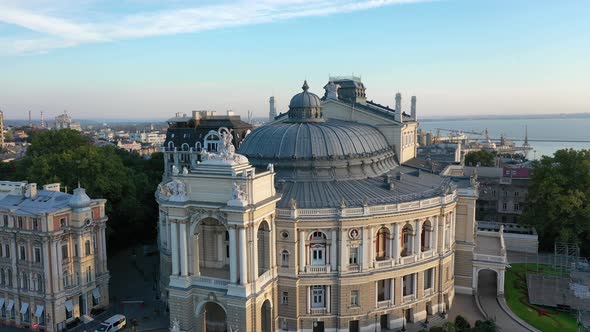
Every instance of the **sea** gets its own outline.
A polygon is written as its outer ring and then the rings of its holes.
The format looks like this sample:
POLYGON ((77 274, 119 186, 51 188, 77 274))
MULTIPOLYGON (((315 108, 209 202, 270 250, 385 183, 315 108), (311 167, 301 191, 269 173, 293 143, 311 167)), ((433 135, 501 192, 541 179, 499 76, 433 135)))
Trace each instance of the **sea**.
MULTIPOLYGON (((544 155, 552 156, 555 151, 566 148, 581 149, 590 149, 590 117, 565 117, 557 116, 553 118, 541 118, 473 119, 425 119, 419 120, 421 129, 436 134, 436 128, 478 132, 483 133, 487 128, 491 139, 499 139, 502 134, 519 146, 523 144, 526 129, 528 133, 529 144, 534 149, 528 153, 528 159, 539 159, 544 155)), ((468 135, 473 139, 484 139, 486 136, 468 135)), ((440 136, 449 136, 449 131, 441 131, 440 136)))

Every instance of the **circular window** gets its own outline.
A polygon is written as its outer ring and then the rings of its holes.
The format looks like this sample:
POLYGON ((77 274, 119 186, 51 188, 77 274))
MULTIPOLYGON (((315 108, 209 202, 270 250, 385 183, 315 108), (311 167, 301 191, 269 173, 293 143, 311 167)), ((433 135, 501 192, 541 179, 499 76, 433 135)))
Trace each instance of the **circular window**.
POLYGON ((281 231, 281 236, 283 239, 287 239, 289 237, 289 233, 285 231, 283 231, 282 233, 281 231))
POLYGON ((90 225, 91 224, 91 220, 90 219, 86 219, 85 222, 86 225, 90 225))

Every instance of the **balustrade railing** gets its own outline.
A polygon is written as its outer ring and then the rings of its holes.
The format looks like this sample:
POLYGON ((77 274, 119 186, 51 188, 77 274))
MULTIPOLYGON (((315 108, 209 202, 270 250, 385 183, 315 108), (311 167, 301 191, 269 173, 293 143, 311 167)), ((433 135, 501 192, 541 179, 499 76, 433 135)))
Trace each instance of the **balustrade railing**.
POLYGON ((327 312, 327 308, 323 307, 321 308, 310 308, 310 314, 313 315, 325 315, 327 312))
POLYGON ((326 273, 331 271, 330 265, 307 265, 305 269, 305 272, 308 273, 326 273))

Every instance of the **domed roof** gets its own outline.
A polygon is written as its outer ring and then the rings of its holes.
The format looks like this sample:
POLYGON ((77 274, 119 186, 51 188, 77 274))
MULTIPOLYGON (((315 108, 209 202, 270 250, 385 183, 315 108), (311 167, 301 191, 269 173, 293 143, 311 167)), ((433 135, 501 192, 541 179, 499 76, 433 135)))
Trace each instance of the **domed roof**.
POLYGON ((309 87, 306 80, 302 86, 303 92, 297 94, 292 97, 289 106, 290 109, 295 108, 312 108, 321 107, 321 101, 319 97, 315 94, 308 91, 309 87))
POLYGON ((299 180, 305 179, 307 174, 309 179, 334 179, 341 175, 350 178, 362 178, 370 176, 377 176, 396 166, 393 149, 389 146, 383 134, 375 127, 364 124, 334 120, 322 122, 289 122, 275 123, 260 127, 247 136, 240 146, 239 153, 246 156, 253 165, 262 167, 272 162, 278 170, 278 177, 299 180), (339 174, 340 169, 343 173, 339 174))
POLYGON ((69 205, 74 209, 81 209, 89 206, 89 205, 91 201, 90 197, 86 194, 85 189, 79 187, 75 189, 73 194, 69 201, 69 205))

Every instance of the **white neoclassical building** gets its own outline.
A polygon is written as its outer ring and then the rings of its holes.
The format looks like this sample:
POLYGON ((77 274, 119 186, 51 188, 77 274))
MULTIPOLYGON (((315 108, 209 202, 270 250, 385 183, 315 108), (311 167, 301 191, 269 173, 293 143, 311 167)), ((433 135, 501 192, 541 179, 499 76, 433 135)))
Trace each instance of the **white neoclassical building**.
POLYGON ((273 122, 252 131, 241 144, 238 152, 234 151, 229 130, 219 129, 217 151, 165 149, 165 158, 174 158, 165 169, 164 179, 156 194, 160 209, 159 230, 162 294, 169 304, 171 320, 183 331, 370 331, 401 328, 407 322, 416 322, 446 311, 452 304, 455 292, 473 293, 474 250, 476 246, 475 200, 478 192, 469 179, 452 179, 404 166, 405 161, 415 157, 417 127, 414 97, 410 116, 401 111, 401 95, 396 95, 396 110, 366 100, 365 88, 358 78, 334 78, 325 86, 326 94, 322 99, 310 92, 307 84, 291 99, 288 112, 273 122))

